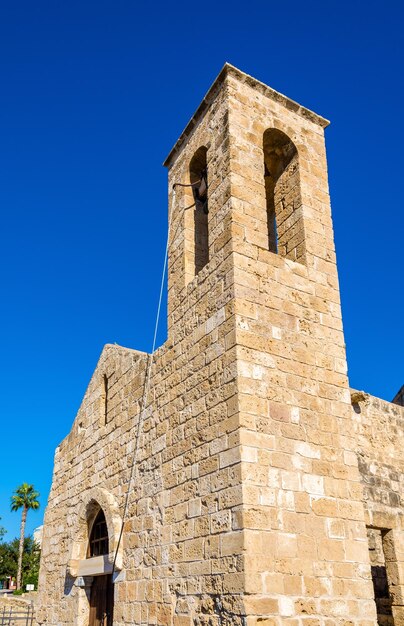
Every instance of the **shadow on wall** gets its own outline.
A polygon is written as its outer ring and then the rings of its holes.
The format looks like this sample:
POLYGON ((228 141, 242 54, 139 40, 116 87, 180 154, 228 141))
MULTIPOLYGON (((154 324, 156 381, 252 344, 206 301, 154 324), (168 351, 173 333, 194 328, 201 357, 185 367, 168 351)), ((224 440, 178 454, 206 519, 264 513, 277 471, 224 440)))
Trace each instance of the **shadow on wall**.
POLYGON ((64 586, 64 595, 70 595, 71 592, 75 581, 75 578, 68 573, 69 572, 66 572, 64 586))

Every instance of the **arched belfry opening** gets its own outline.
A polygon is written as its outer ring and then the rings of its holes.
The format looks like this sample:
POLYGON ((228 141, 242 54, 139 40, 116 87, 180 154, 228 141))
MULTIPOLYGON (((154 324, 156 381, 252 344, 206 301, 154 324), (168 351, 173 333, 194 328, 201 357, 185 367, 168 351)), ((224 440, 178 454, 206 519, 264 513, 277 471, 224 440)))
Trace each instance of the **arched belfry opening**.
POLYGON ((209 247, 208 214, 209 210, 208 201, 208 182, 207 159, 207 148, 202 145, 195 153, 190 162, 189 169, 190 182, 192 186, 193 199, 195 204, 194 213, 194 256, 195 274, 196 276, 209 261, 209 247))
POLYGON ((298 152, 294 143, 285 133, 275 128, 265 130, 263 139, 265 191, 266 199, 268 238, 268 249, 272 252, 277 253, 290 259, 302 262, 305 256, 304 243, 304 233, 302 219, 298 152))

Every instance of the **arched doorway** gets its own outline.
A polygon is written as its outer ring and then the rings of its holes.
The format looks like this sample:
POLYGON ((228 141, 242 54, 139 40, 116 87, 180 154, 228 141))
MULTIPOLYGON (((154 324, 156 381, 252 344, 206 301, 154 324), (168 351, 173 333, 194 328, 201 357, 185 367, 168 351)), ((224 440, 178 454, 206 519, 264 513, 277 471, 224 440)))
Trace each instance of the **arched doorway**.
POLYGON ((119 541, 122 523, 118 505, 112 493, 98 486, 84 492, 81 497, 81 503, 75 511, 75 518, 71 526, 71 547, 67 570, 68 577, 74 580, 76 589, 75 622, 76 626, 112 626, 113 601, 114 591, 124 579, 124 574, 122 570, 123 558, 123 541, 119 541), (102 598, 108 599, 108 604, 104 606, 102 598), (115 560, 113 581, 110 577, 113 571, 113 564, 115 560), (108 619, 107 613, 111 614, 108 619))
MULTIPOLYGON (((112 574, 104 574, 102 575, 94 575, 93 581, 91 586, 89 614, 89 626, 113 626, 114 590, 112 579, 112 574)), ((109 543, 108 528, 103 510, 100 508, 89 528, 89 539, 87 553, 87 558, 106 556, 109 554, 109 543)))

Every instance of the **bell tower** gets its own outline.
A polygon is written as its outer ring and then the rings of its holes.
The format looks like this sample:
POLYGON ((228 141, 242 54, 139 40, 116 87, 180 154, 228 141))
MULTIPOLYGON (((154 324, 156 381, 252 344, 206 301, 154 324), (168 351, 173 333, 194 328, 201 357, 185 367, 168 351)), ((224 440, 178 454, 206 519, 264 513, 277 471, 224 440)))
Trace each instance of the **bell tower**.
MULTIPOLYGON (((231 512, 231 528, 226 530, 225 541, 243 558, 243 574, 235 592, 242 592, 247 626, 290 624, 339 624, 375 624, 376 617, 371 580, 363 502, 353 429, 329 195, 324 135, 328 121, 230 65, 225 65, 165 162, 169 170, 170 219, 168 316, 169 338, 175 346, 226 308, 225 323, 213 349, 223 355, 223 367, 236 392, 231 404, 238 421, 233 458, 239 468, 242 497, 231 512)), ((200 358, 208 363, 209 355, 201 353, 200 358)))
MULTIPOLYGON (((211 279, 223 260, 223 255, 228 253, 230 243, 230 159, 228 107, 228 97, 226 84, 227 66, 225 66, 164 163, 169 169, 170 236, 168 270, 168 327, 169 337, 175 334, 176 324, 180 320, 180 335, 183 328, 184 302, 190 295, 211 279), (225 231, 229 238, 225 241, 225 231)), ((193 311, 200 318, 205 314, 198 304, 198 312, 193 311)), ((208 305, 209 312, 213 311, 214 307, 211 301, 208 305)))

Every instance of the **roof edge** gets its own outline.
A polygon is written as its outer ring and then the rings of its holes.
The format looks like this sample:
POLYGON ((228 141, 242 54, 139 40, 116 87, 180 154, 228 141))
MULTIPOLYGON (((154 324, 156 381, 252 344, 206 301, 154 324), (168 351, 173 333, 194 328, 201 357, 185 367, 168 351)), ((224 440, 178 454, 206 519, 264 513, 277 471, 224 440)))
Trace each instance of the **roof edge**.
POLYGON ((163 165, 168 168, 173 158, 179 151, 181 147, 186 141, 203 114, 213 101, 227 76, 231 75, 241 82, 249 85, 257 89, 271 99, 282 104, 287 108, 306 118, 324 128, 330 124, 329 120, 304 107, 298 103, 244 72, 227 62, 226 62, 202 100, 200 104, 166 158, 163 165))

